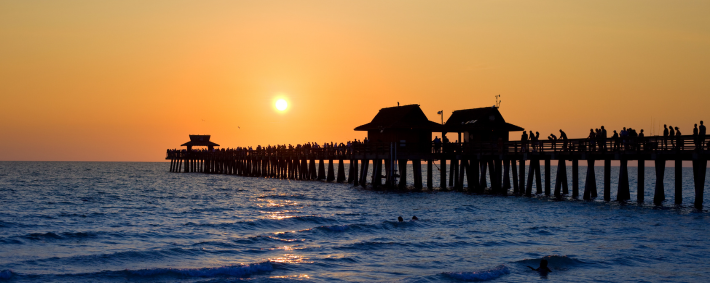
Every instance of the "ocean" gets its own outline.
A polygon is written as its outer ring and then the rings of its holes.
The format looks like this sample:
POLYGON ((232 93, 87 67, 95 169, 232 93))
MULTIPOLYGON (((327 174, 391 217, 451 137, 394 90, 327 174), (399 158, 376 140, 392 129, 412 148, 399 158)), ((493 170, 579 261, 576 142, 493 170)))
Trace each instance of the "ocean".
MULTIPOLYGON (((602 167, 596 167, 599 197, 592 201, 567 199, 559 201, 543 196, 527 197, 480 195, 458 192, 382 192, 342 184, 192 173, 168 173, 168 163, 29 162, 0 162, 0 282, 295 282, 455 282, 476 281, 501 282, 706 282, 710 276, 710 213, 691 208, 694 197, 691 168, 684 168, 684 205, 674 206, 673 171, 666 169, 666 200, 662 206, 652 205, 654 177, 653 167, 646 167, 646 203, 603 202, 602 167), (548 260, 552 272, 546 275, 530 270, 527 266, 537 267, 542 259, 548 260), (397 222, 398 215, 406 220, 397 222)), ((629 167, 631 199, 636 200, 635 167, 629 167)), ((587 168, 580 165, 580 183, 587 168)), ((612 184, 612 199, 616 199, 616 184, 612 184)), ((618 176, 618 167, 612 167, 612 176, 618 176)))

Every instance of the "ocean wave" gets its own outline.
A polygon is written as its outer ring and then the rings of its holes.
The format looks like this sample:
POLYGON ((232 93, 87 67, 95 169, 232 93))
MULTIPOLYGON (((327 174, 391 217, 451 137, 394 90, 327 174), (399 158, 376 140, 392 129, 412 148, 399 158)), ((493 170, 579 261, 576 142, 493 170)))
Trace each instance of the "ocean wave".
POLYGON ((62 232, 58 233, 50 232, 44 233, 30 233, 19 237, 24 239, 33 240, 52 240, 73 239, 91 238, 99 236, 95 233, 91 232, 62 232))
POLYGON ((337 220, 329 218, 313 215, 308 215, 306 216, 297 216, 280 219, 262 219, 220 223, 200 223, 188 222, 183 225, 185 226, 204 227, 227 228, 242 228, 250 230, 254 228, 278 228, 289 227, 292 225, 305 223, 310 224, 317 224, 321 225, 334 223, 337 220))
POLYGON ((515 262, 525 265, 529 265, 535 267, 539 266, 540 261, 544 259, 548 261, 548 264, 551 268, 559 270, 563 270, 569 267, 585 264, 583 261, 573 258, 567 256, 553 255, 549 255, 543 257, 539 259, 526 259, 515 262))
POLYGON ((223 276, 246 277, 253 274, 264 272, 269 272, 273 270, 273 265, 269 262, 263 262, 259 263, 247 264, 207 268, 186 268, 182 269, 174 268, 160 268, 136 270, 125 270, 129 275, 148 277, 166 275, 173 275, 193 277, 212 277, 223 276))
POLYGON ((504 265, 500 265, 496 267, 491 269, 480 270, 472 272, 448 272, 442 273, 449 277, 457 280, 466 281, 485 281, 495 279, 510 273, 510 270, 504 265))
POLYGON ((10 279, 13 275, 13 273, 9 270, 4 270, 0 271, 0 280, 5 280, 10 279))

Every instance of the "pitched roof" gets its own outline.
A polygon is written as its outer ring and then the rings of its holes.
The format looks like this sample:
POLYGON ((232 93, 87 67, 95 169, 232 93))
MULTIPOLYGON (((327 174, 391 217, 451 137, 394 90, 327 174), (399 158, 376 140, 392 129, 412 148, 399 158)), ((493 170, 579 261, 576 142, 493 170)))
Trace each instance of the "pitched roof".
POLYGON ((482 108, 459 110, 454 111, 444 125, 448 131, 457 132, 483 130, 490 130, 497 129, 509 131, 523 131, 523 128, 506 122, 500 113, 497 107, 486 107, 482 108))
POLYGON ((411 104, 413 105, 408 105, 384 108, 380 109, 378 113, 371 122, 357 127, 353 130, 358 131, 364 131, 381 129, 419 129, 435 131, 439 131, 442 129, 442 125, 429 120, 417 104, 411 104))
POLYGON ((183 144, 180 146, 220 146, 220 145, 210 141, 210 135, 189 135, 190 139, 190 141, 183 144))

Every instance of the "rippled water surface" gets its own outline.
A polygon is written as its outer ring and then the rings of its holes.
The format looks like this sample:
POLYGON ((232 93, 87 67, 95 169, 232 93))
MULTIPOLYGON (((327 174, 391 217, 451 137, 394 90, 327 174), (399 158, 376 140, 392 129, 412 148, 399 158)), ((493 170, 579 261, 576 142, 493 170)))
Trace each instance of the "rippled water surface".
MULTIPOLYGON (((472 281, 507 282, 550 281, 567 282, 612 281, 650 281, 705 282, 710 275, 710 228, 710 213, 690 208, 694 194, 691 168, 684 169, 684 207, 673 206, 673 173, 666 170, 666 203, 661 207, 651 206, 654 181, 653 168, 646 168, 646 204, 602 202, 601 166, 597 168, 599 199, 590 202, 575 200, 555 201, 543 196, 529 198, 466 194, 459 192, 381 192, 340 184, 190 173, 186 174, 169 173, 167 163, 0 162, 0 282, 94 282, 99 281, 170 282, 227 282, 236 281, 277 282, 303 281, 390 282, 449 282, 472 281), (528 265, 537 267, 541 259, 548 259, 553 272, 545 277, 528 269, 528 265), (401 215, 407 220, 400 223, 395 219, 401 215), (410 220, 414 214, 420 221, 410 220)), ((632 197, 635 201, 635 168, 629 167, 632 197)), ((580 167, 580 183, 587 169, 580 167)), ((615 200, 616 184, 611 193, 615 200)))

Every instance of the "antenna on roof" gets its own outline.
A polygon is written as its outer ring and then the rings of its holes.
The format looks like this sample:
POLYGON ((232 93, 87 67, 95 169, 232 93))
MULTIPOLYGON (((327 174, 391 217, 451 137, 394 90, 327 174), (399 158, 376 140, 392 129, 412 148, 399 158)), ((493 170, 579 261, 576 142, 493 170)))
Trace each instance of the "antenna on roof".
POLYGON ((500 100, 500 95, 501 97, 500 93, 499 95, 494 96, 496 97, 496 103, 494 107, 496 108, 500 108, 500 103, 501 105, 502 100, 500 100))

